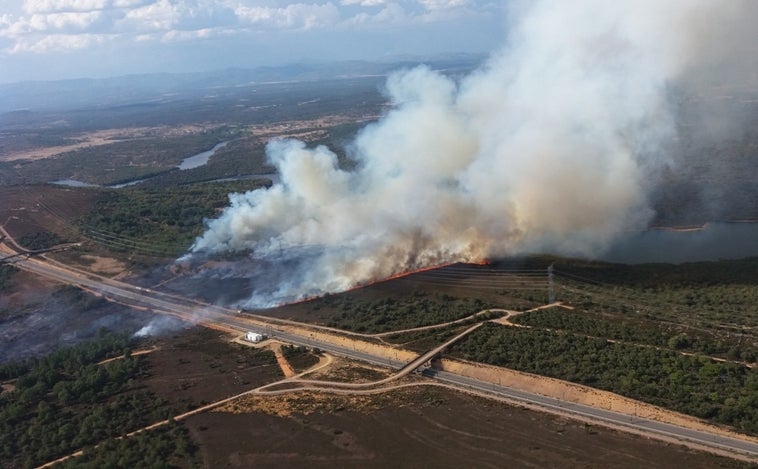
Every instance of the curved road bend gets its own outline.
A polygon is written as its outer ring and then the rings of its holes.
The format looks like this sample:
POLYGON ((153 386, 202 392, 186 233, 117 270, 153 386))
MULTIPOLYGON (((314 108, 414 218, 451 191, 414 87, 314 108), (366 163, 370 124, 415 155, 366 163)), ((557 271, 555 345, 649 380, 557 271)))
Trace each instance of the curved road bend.
MULTIPOLYGON (((430 377, 463 389, 471 389, 567 415, 573 415, 655 436, 655 435, 742 455, 758 461, 758 443, 751 441, 714 434, 573 403, 513 389, 441 371, 425 370, 424 374, 430 377)), ((186 320, 223 326, 240 331, 251 330, 250 324, 232 316, 217 314, 200 314, 196 305, 178 303, 176 299, 166 300, 152 296, 159 292, 147 292, 143 289, 125 284, 116 286, 65 270, 34 259, 18 259, 14 264, 18 267, 61 282, 93 289, 121 300, 128 304, 164 310, 186 320)), ((408 364, 398 360, 393 360, 345 347, 338 346, 266 327, 257 329, 279 339, 295 344, 313 347, 349 358, 398 369, 408 368, 415 363, 414 369, 430 359, 439 352, 432 351, 408 364)))

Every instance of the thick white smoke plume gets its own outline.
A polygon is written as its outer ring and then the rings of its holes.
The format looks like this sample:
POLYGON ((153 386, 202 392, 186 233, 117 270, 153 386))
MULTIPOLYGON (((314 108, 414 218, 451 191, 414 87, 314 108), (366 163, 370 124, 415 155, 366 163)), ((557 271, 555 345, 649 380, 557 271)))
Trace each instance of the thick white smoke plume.
POLYGON ((361 131, 349 150, 357 168, 349 172, 338 167, 336 155, 326 147, 310 148, 295 139, 270 141, 267 155, 280 171, 281 181, 272 187, 230 196, 231 204, 195 243, 193 252, 253 251, 258 256, 274 256, 293 247, 311 246, 308 263, 299 262, 274 296, 291 298, 342 290, 361 283, 436 264, 535 251, 550 251, 567 254, 592 254, 607 247, 614 237, 627 230, 644 228, 652 213, 646 196, 653 174, 668 162, 663 148, 675 140, 675 127, 666 91, 686 74, 722 52, 718 42, 735 22, 743 25, 746 11, 755 19, 755 2, 696 0, 562 1, 531 1, 517 7, 507 45, 482 68, 458 83, 423 66, 392 75, 385 86, 394 108, 382 119, 361 131))

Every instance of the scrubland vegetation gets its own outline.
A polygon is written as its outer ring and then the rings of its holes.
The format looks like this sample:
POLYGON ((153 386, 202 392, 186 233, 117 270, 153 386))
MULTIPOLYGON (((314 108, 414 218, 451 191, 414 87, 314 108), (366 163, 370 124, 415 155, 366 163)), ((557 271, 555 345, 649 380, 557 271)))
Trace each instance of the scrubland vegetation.
POLYGON ((126 439, 119 439, 113 438, 106 440, 96 447, 92 448, 86 448, 81 456, 65 461, 59 466, 65 468, 87 468, 98 469, 108 467, 134 468, 138 467, 151 468, 175 468, 202 467, 197 456, 197 448, 185 427, 173 422, 166 427, 162 427, 146 432, 142 432, 126 439))
POLYGON ((466 359, 567 380, 618 393, 633 398, 716 422, 733 426, 742 431, 758 435, 758 371, 736 363, 714 361, 706 357, 683 355, 677 351, 622 343, 612 343, 603 338, 593 338, 582 335, 534 329, 515 328, 488 324, 454 347, 455 353, 466 359))
POLYGON ((4 291, 9 288, 10 288, 13 276, 18 270, 17 268, 10 265, 0 264, 0 292, 4 291))
POLYGON ((526 313, 512 318, 512 322, 529 327, 519 328, 488 324, 454 347, 454 354, 467 359, 577 382, 734 427, 745 432, 758 435, 758 368, 745 366, 758 358, 758 339, 754 328, 758 320, 758 259, 693 263, 677 265, 623 265, 563 259, 555 261, 556 275, 555 287, 558 298, 574 309, 556 307, 526 313))
POLYGON ((373 333, 404 329, 447 322, 463 318, 492 306, 476 298, 457 298, 441 293, 433 295, 422 292, 418 292, 411 297, 401 298, 387 298, 370 301, 364 301, 346 296, 335 296, 325 298, 319 302, 338 311, 327 325, 357 332, 373 333))
POLYGON ((758 324, 758 257, 745 259, 675 264, 654 264, 624 265, 573 260, 562 260, 555 263, 558 274, 558 299, 566 301, 587 311, 612 314, 635 315, 654 321, 669 321, 685 325, 736 332, 758 324))
POLYGON ((84 236, 116 252, 129 252, 156 256, 175 257, 185 251, 202 231, 204 219, 214 216, 219 210, 228 205, 228 193, 241 192, 263 186, 261 181, 231 181, 223 183, 184 185, 161 189, 136 187, 117 190, 102 190, 93 210, 77 224, 84 236))
POLYGON ((525 313, 514 318, 512 322, 537 328, 563 331, 595 337, 669 348, 677 350, 716 356, 733 360, 744 360, 748 362, 754 362, 758 356, 758 349, 750 343, 750 339, 735 335, 731 341, 725 336, 721 338, 717 335, 701 329, 689 328, 681 324, 663 323, 648 319, 632 317, 615 317, 588 311, 570 311, 560 308, 525 313))
MULTIPOLYGON (((0 367, 0 378, 9 384, 9 390, 0 395, 0 459, 3 467, 32 467, 80 449, 126 433, 169 416, 171 409, 167 403, 139 386, 138 381, 148 373, 143 360, 130 355, 131 345, 127 335, 101 335, 98 340, 59 350, 46 357, 18 363, 10 363, 0 367), (98 365, 99 360, 114 356, 122 358, 98 365)), ((136 448, 123 454, 124 462, 133 461, 136 454, 142 454, 142 461, 153 465, 157 454, 169 462, 172 457, 191 458, 194 450, 182 430, 173 429, 159 437, 145 436, 125 446, 136 448)), ((83 461, 103 462, 107 466, 113 455, 106 459, 88 458, 83 461)), ((110 442, 110 446, 121 444, 110 442)))
POLYGON ((20 245, 29 250, 40 250, 49 248, 59 244, 68 242, 55 233, 46 231, 42 231, 40 232, 32 233, 21 237, 18 241, 20 245))

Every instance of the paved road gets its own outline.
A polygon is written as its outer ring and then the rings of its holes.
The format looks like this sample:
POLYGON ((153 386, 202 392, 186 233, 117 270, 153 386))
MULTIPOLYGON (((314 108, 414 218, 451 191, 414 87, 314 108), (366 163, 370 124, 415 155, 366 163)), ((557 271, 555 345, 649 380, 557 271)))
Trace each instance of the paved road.
MULTIPOLYGON (((312 337, 298 335, 280 330, 273 325, 260 327, 252 326, 249 321, 231 314, 225 308, 210 306, 202 307, 198 302, 134 286, 94 275, 78 272, 38 259, 16 258, 14 265, 45 277, 97 291, 118 301, 137 307, 149 308, 157 312, 171 314, 186 320, 242 332, 252 330, 290 343, 317 348, 341 356, 401 370, 411 367, 416 368, 440 352, 435 349, 410 363, 377 356, 361 351, 316 340, 312 337)), ((653 435, 660 435, 758 459, 758 443, 704 432, 573 403, 513 389, 445 372, 428 369, 423 372, 426 376, 457 387, 479 391, 550 410, 578 416, 653 435)), ((13 248, 0 244, 0 252, 12 252, 13 248)))
POLYGON ((705 446, 742 454, 758 460, 758 443, 714 434, 702 431, 694 430, 675 425, 628 415, 531 393, 510 388, 442 371, 428 369, 423 371, 424 375, 453 385, 503 397, 519 402, 535 405, 539 407, 611 424, 619 427, 633 429, 640 432, 664 436, 705 446))

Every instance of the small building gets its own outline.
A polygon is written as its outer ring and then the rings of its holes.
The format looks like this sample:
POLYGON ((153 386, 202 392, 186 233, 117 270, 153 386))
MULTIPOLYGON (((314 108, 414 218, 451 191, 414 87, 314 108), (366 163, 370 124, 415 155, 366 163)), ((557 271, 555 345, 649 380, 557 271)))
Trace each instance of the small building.
POLYGON ((250 342, 254 343, 258 343, 266 339, 265 335, 250 331, 247 331, 244 336, 244 340, 250 342))

